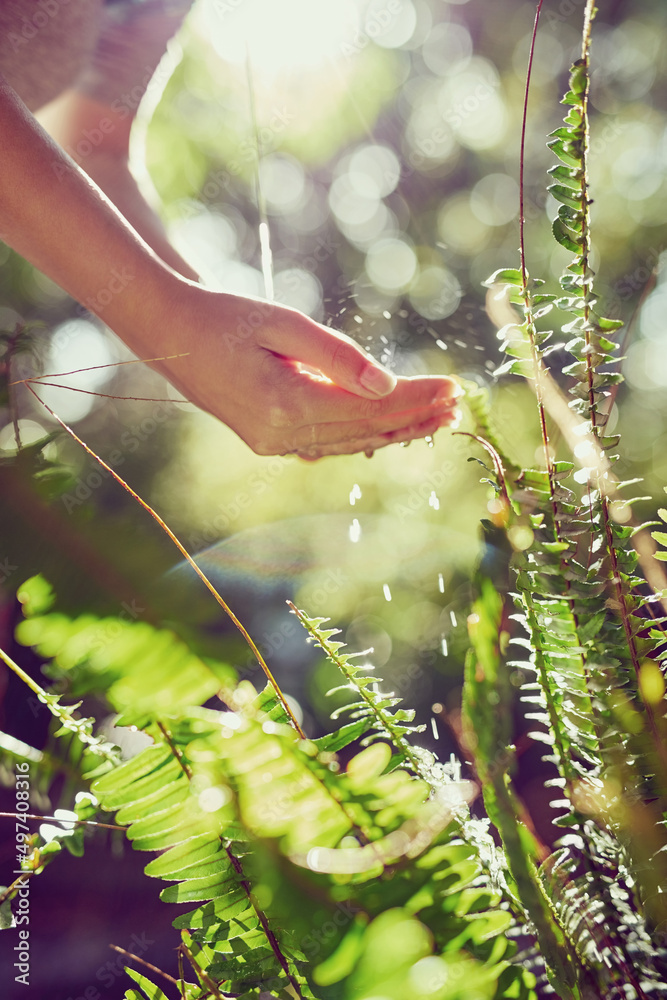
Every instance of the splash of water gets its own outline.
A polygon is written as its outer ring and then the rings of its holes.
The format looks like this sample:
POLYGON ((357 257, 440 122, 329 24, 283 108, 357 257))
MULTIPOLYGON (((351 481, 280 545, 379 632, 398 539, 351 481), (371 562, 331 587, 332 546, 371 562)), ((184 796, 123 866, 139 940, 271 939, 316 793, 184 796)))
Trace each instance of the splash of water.
POLYGON ((270 240, 270 233, 266 203, 262 187, 260 165, 262 157, 261 143, 257 120, 256 104, 249 46, 246 46, 246 71, 253 137, 255 152, 255 178, 256 198, 259 217, 259 237, 261 264, 266 300, 275 301, 273 261, 270 240))

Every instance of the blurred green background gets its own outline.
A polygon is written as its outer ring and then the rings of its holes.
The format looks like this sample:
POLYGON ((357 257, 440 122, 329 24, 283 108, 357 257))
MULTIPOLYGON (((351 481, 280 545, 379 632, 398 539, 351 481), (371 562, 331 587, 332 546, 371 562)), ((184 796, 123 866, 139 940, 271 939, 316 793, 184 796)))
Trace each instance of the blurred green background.
MULTIPOLYGON (((399 374, 455 373, 491 388, 497 424, 519 462, 540 462, 538 428, 528 387, 517 379, 493 380, 501 359, 483 281, 494 269, 518 262, 518 156, 522 96, 535 4, 509 0, 200 0, 150 86, 132 137, 135 169, 157 202, 175 245, 211 288, 263 296, 259 241, 260 197, 266 203, 278 299, 348 333, 399 374)), ((309 653, 283 603, 290 596, 311 614, 330 615, 354 649, 374 648, 373 660, 384 677, 430 725, 424 741, 433 746, 455 720, 472 575, 480 550, 478 523, 491 496, 469 439, 441 431, 433 442, 317 462, 257 457, 228 429, 181 400, 157 375, 140 364, 112 365, 132 357, 119 340, 38 272, 0 245, 0 329, 35 323, 30 350, 14 359, 13 376, 109 365, 59 382, 107 396, 43 387, 42 397, 159 511, 192 553, 215 547, 204 559, 234 609, 246 621, 286 690, 300 701, 311 733, 326 728, 332 673, 309 653), (153 397, 167 402, 120 401, 113 395, 153 397)), ((592 170, 595 261, 605 314, 633 321, 623 352, 626 381, 615 401, 610 424, 623 431, 621 478, 645 477, 643 491, 657 497, 666 481, 667 361, 664 325, 667 289, 660 267, 667 232, 665 6, 660 0, 601 2, 594 37, 592 170)), ((9 602, 22 580, 40 571, 53 583, 63 608, 168 620, 243 666, 248 657, 199 583, 174 596, 160 582, 178 555, 155 523, 63 433, 45 451, 63 474, 31 478, 40 461, 28 453, 17 462, 10 409, 0 409, 0 581, 9 602)), ((579 0, 546 3, 535 62, 527 143, 526 208, 529 270, 555 288, 568 255, 551 239, 547 168, 554 163, 544 136, 559 125, 569 65, 578 56, 583 5, 579 0)), ((11 390, 24 443, 57 427, 28 391, 11 390)), ((557 374, 561 354, 550 356, 557 374)))

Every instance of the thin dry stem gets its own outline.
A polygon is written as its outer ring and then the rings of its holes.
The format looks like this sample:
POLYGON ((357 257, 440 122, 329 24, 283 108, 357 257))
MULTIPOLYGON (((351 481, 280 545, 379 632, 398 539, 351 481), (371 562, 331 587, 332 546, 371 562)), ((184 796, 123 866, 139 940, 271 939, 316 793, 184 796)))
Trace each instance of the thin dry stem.
POLYGON ((70 436, 129 493, 137 503, 149 513, 171 540, 182 555, 241 633, 273 688, 292 724, 301 738, 306 738, 287 701, 258 648, 246 629, 171 529, 156 511, 109 465, 80 438, 40 397, 28 381, 26 387, 70 436))

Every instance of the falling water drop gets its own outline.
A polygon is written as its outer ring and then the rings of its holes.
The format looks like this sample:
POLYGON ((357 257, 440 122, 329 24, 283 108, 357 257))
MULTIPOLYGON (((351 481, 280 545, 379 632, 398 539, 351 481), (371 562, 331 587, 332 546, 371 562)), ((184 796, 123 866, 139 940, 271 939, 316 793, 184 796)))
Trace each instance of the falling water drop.
POLYGON ((442 573, 438 573, 438 584, 440 593, 444 593, 445 589, 444 582, 444 578, 442 573))
POLYGON ((442 341, 442 340, 438 339, 437 338, 436 343, 439 348, 443 350, 447 350, 448 348, 447 344, 442 341))
POLYGON ((357 500, 362 498, 362 492, 360 487, 356 482, 349 494, 349 501, 350 505, 354 506, 357 500))
POLYGON ((273 262, 270 241, 270 233, 268 223, 263 220, 259 226, 259 232, 261 256, 261 262, 266 298, 270 301, 274 301, 273 262))
POLYGON ((424 439, 430 449, 434 446, 434 440, 432 436, 428 435, 424 439))
POLYGON ((439 740, 439 734, 435 717, 431 716, 431 726, 434 739, 439 740))
POLYGON ((440 507, 440 503, 435 491, 432 491, 429 498, 429 506, 438 511, 440 507))
POLYGON ((392 316, 390 312, 388 310, 384 310, 382 314, 385 319, 390 320, 391 320, 392 316))
POLYGON ((448 654, 448 643, 446 638, 442 635, 441 642, 441 647, 442 655, 446 657, 448 654))
POLYGON ((401 441, 400 444, 401 447, 406 448, 410 445, 411 441, 409 440, 407 441, 401 441))
POLYGON ((353 318, 356 323, 360 325, 364 322, 361 316, 357 314, 355 314, 353 318))
POLYGON ((352 523, 349 529, 349 534, 350 540, 354 543, 358 542, 361 536, 361 527, 359 522, 357 518, 354 518, 352 523))
POLYGON ((452 609, 450 612, 450 617, 453 627, 457 627, 457 620, 455 612, 452 609))
POLYGON ((383 586, 383 593, 386 601, 389 603, 392 599, 391 591, 389 585, 385 583, 383 586))

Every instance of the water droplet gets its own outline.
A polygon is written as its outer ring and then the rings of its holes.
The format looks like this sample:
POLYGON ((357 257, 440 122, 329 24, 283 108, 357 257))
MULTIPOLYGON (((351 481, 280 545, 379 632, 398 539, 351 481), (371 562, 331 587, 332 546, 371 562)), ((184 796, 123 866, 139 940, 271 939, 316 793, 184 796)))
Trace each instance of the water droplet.
POLYGON ((358 542, 361 536, 361 527, 359 521, 355 518, 352 523, 349 529, 349 534, 350 540, 354 543, 358 542))
POLYGON ((267 222, 261 221, 259 227, 259 232, 261 259, 261 263, 266 297, 269 301, 273 301, 274 297, 273 262, 270 240, 270 232, 267 222))
POLYGON ((386 601, 390 602, 392 599, 391 591, 389 585, 385 583, 383 586, 383 593, 386 601))
POLYGON ((461 348, 465 348, 468 346, 465 341, 459 339, 455 339, 454 341, 455 345, 461 348))
POLYGON ((389 342, 386 336, 382 335, 380 337, 380 341, 385 344, 388 344, 389 342))
POLYGON ((355 313, 354 318, 355 322, 361 325, 363 322, 363 320, 361 316, 355 313))
POLYGON ((448 654, 448 644, 447 639, 443 636, 441 639, 441 647, 442 655, 446 657, 448 654))
POLYGON ((407 441, 401 441, 400 444, 401 447, 406 448, 410 445, 411 441, 409 440, 407 441))
POLYGON ((424 439, 427 444, 428 447, 431 448, 434 446, 434 440, 432 436, 428 435, 424 439))
POLYGON ((436 719, 432 715, 431 720, 431 726, 434 739, 438 740, 439 736, 436 719))
POLYGON ((362 493, 360 486, 356 482, 349 494, 349 501, 350 505, 354 506, 357 499, 361 499, 362 493))
POLYGON ((449 346, 440 339, 436 339, 436 343, 439 348, 443 350, 447 350, 449 346))
POLYGON ((442 573, 438 573, 438 581, 439 589, 440 593, 444 593, 445 588, 444 585, 444 578, 442 573))
POLYGON ((450 617, 453 627, 457 627, 457 620, 455 612, 452 609, 450 612, 450 617))
POLYGON ((429 506, 436 510, 440 510, 440 504, 439 500, 434 491, 432 491, 429 498, 429 506))
POLYGON ((384 310, 382 314, 385 319, 390 320, 391 320, 392 316, 391 312, 387 311, 389 310, 384 310))

